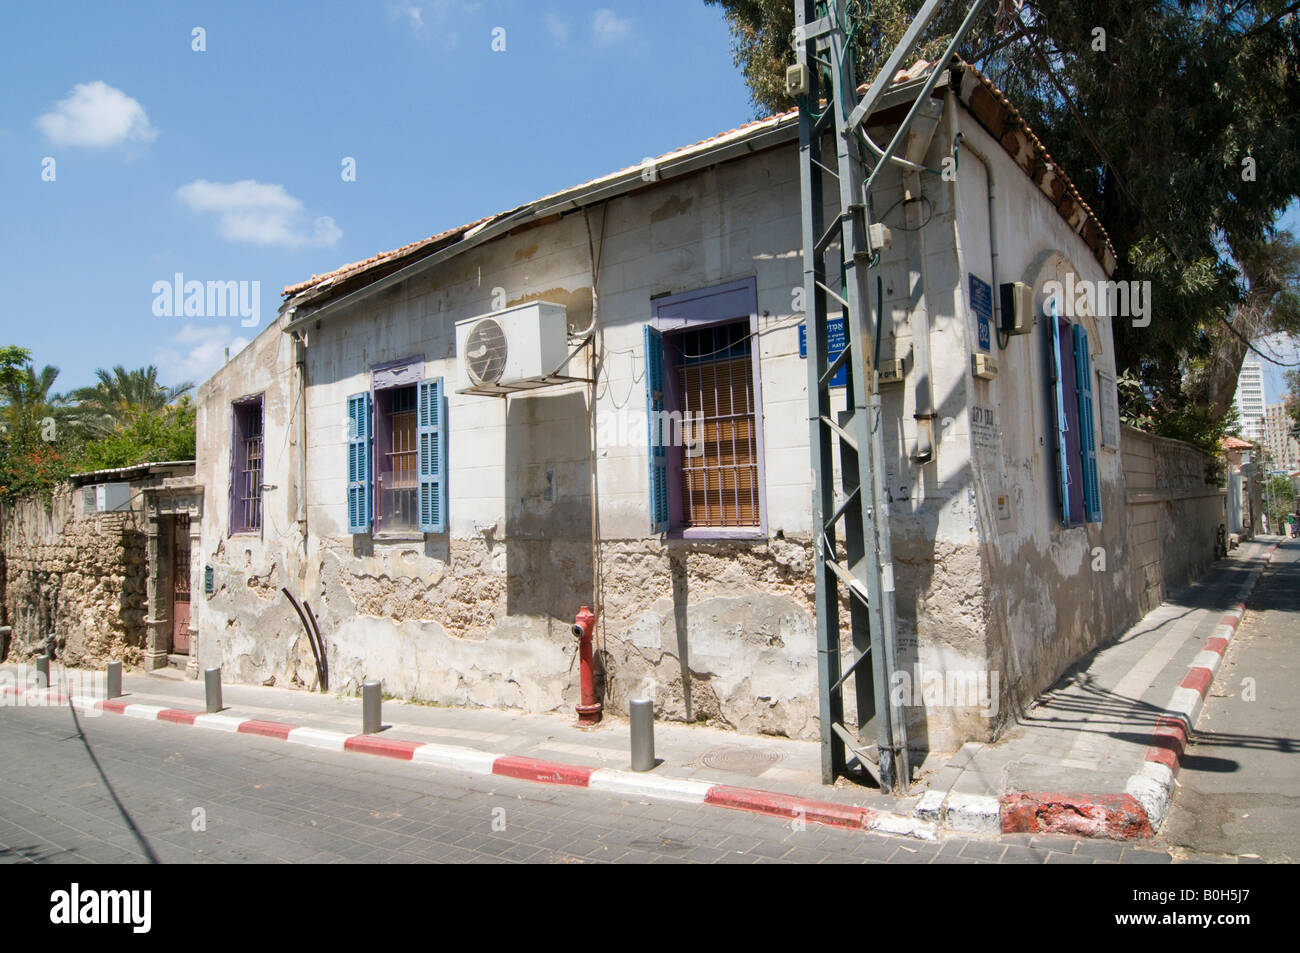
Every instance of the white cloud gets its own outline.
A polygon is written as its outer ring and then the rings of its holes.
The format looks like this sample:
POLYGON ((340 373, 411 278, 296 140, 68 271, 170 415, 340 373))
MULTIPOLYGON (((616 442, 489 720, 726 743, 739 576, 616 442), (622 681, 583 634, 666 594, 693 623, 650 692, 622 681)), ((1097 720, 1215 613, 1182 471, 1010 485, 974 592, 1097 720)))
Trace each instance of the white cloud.
POLYGON ((570 37, 570 29, 568 23, 552 13, 548 13, 545 19, 546 28, 556 43, 562 46, 567 45, 570 37))
POLYGON ((219 235, 231 241, 296 248, 307 246, 334 246, 343 234, 332 218, 325 216, 314 217, 307 213, 301 201, 287 193, 281 185, 265 184, 250 179, 229 183, 212 182, 200 179, 179 188, 176 195, 194 213, 215 215, 219 235))
POLYGON ((135 99, 101 81, 76 84, 67 98, 58 102, 51 111, 38 117, 35 123, 53 145, 104 148, 116 146, 129 141, 150 143, 158 135, 142 105, 135 99))
POLYGON ((595 13, 592 24, 592 30, 596 44, 602 46, 608 46, 624 39, 630 34, 631 23, 629 19, 619 17, 608 9, 600 9, 595 13))
POLYGON ((227 346, 232 357, 248 344, 250 339, 237 334, 227 327, 185 325, 167 344, 155 350, 152 361, 159 369, 159 378, 171 385, 190 380, 198 386, 224 364, 227 346))
POLYGON ((454 14, 462 15, 475 13, 482 7, 482 3, 471 0, 399 0, 390 7, 394 17, 406 20, 412 30, 419 32, 430 22, 436 26, 440 26, 454 14))
POLYGON ((431 35, 439 40, 444 49, 451 50, 460 45, 461 33, 454 28, 456 23, 463 23, 465 17, 475 13, 482 7, 481 3, 470 0, 399 0, 390 5, 391 16, 399 20, 404 20, 412 32, 423 37, 431 35))
POLYGON ((424 26, 423 14, 419 6, 413 3, 398 3, 394 9, 394 14, 400 17, 406 18, 411 28, 418 31, 424 26))

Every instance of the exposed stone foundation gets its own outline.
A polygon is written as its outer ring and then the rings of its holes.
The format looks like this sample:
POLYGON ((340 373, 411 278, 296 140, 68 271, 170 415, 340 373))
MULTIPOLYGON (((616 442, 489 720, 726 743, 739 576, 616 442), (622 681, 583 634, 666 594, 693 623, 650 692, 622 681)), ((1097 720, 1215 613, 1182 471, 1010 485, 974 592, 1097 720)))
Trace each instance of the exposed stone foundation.
MULTIPOLYGON (((593 604, 590 546, 586 540, 518 537, 503 542, 487 535, 441 543, 325 539, 315 543, 308 563, 259 562, 260 544, 232 541, 218 553, 215 594, 204 604, 203 665, 222 664, 233 681, 319 687, 310 644, 288 600, 270 584, 281 581, 317 615, 327 649, 331 691, 353 692, 365 679, 380 678, 390 694, 438 704, 550 711, 573 707, 578 693, 577 643, 569 628, 579 606, 593 604)), ((623 714, 631 697, 653 696, 658 718, 730 727, 740 732, 812 739, 819 736, 813 551, 807 539, 774 539, 767 542, 690 542, 649 539, 602 542, 597 664, 607 710, 623 714)), ((915 572, 899 591, 900 628, 915 647, 917 605, 927 613, 920 660, 930 666, 949 659, 955 645, 976 654, 984 614, 976 553, 949 546, 922 602, 915 572)), ((955 730, 988 733, 977 712, 917 709, 912 718, 931 725, 916 736, 923 744, 945 743, 955 730)), ((842 645, 848 658, 848 604, 842 606, 842 645)), ((914 647, 904 661, 910 666, 917 659, 914 647)))

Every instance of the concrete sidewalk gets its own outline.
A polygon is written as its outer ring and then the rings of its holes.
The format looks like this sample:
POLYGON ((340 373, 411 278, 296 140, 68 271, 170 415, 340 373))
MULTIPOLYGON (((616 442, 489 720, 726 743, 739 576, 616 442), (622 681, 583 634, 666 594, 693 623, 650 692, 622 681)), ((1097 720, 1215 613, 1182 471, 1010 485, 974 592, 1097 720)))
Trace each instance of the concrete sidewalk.
POLYGON ((1281 537, 1269 537, 1243 544, 1196 582, 1172 597, 1113 642, 1079 661, 995 744, 968 744, 933 777, 917 813, 952 829, 993 832, 1049 832, 1111 837, 1152 836, 1163 820, 1189 730, 1194 728, 1206 691, 1241 618, 1250 592, 1281 537))
MULTIPOLYGON (((940 827, 971 833, 1056 832, 1087 836, 1149 836, 1153 827, 1146 815, 1125 827, 1127 815, 1144 812, 1126 788, 1147 762, 1158 720, 1179 716, 1170 705, 1210 637, 1223 631, 1223 615, 1242 599, 1272 548, 1267 541, 1243 544, 1197 583, 1164 604, 1111 644, 1079 662, 999 743, 966 746, 937 770, 927 770, 908 798, 892 798, 844 779, 832 787, 821 785, 819 743, 742 735, 710 727, 664 723, 656 724, 657 769, 643 775, 630 775, 628 722, 610 715, 597 729, 577 729, 572 713, 533 714, 485 709, 454 709, 388 700, 383 707, 385 729, 374 741, 356 739, 362 724, 360 699, 249 685, 224 685, 225 719, 205 725, 296 740, 313 737, 319 746, 428 761, 439 752, 460 753, 450 764, 487 764, 489 772, 548 781, 545 772, 569 772, 586 786, 594 770, 626 794, 691 791, 712 803, 785 816, 807 804, 810 818, 851 827, 864 817, 899 832, 930 837, 940 827), (1024 812, 1019 796, 1042 797, 1044 792, 1057 792, 1024 812), (1109 811, 1110 799, 1128 798, 1118 811, 1109 811), (429 746, 430 759, 412 755, 418 746, 429 746), (1087 798, 1102 799, 1101 820, 1087 798), (1057 827, 1046 815, 1054 811, 1065 818, 1057 827), (494 759, 504 762, 506 770, 492 770, 494 759)), ((123 697, 107 710, 190 725, 204 706, 203 685, 174 673, 126 673, 123 697)), ((51 679, 58 688, 60 667, 54 664, 51 679)))

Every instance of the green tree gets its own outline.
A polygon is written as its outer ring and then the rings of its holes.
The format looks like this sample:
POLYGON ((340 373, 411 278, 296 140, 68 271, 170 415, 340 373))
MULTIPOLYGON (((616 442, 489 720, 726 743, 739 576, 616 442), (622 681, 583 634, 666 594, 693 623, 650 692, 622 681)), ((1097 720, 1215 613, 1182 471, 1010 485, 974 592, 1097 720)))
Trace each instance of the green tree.
POLYGON ((116 365, 111 372, 101 368, 96 370, 97 383, 93 386, 78 389, 72 396, 79 406, 81 418, 93 432, 102 435, 118 432, 144 417, 156 414, 196 386, 190 381, 169 388, 158 381, 158 369, 152 365, 128 371, 121 365, 116 365))
POLYGON ((75 427, 70 425, 74 413, 66 399, 50 392, 60 370, 48 365, 37 372, 30 363, 30 352, 23 348, 9 346, 0 348, 0 499, 9 500, 46 489, 67 476, 74 466, 81 442, 75 427))
MULTIPOLYGON (((1138 382, 1152 430, 1173 435, 1199 431, 1207 438, 1228 411, 1248 342, 1270 333, 1300 333, 1295 242, 1274 226, 1300 186, 1300 21, 1300 1, 1242 0, 1227 3, 1163 2, 1136 5, 1128 0, 1029 0, 1018 9, 1005 2, 981 19, 958 53, 993 79, 1033 127, 1107 229, 1120 262, 1114 279, 1152 281, 1153 321, 1144 329, 1116 321, 1117 368, 1138 382)), ((784 68, 792 62, 793 0, 704 0, 723 8, 731 28, 735 60, 745 74, 755 106, 764 113, 792 107, 783 86, 784 68)), ((858 81, 868 81, 897 43, 919 2, 850 3, 858 81)), ((918 57, 936 57, 968 4, 952 2, 918 57)))
POLYGON ((178 401, 153 412, 137 415, 114 431, 85 445, 78 459, 79 469, 86 471, 124 467, 143 463, 193 459, 195 455, 195 407, 187 396, 182 396, 178 401))
POLYGON ((1284 476, 1273 476, 1266 479, 1264 487, 1264 496, 1266 503, 1266 511, 1269 515, 1270 529, 1273 533, 1281 532, 1284 515, 1295 510, 1295 493, 1289 478, 1284 476))
POLYGON ((0 347, 0 500, 8 502, 27 496, 48 494, 51 488, 70 474, 166 460, 193 459, 195 450, 195 409, 185 392, 193 388, 189 382, 171 388, 160 384, 153 366, 128 371, 119 365, 110 372, 97 370, 98 383, 65 397, 51 392, 59 370, 48 365, 38 371, 31 365, 29 350, 14 346, 0 347))

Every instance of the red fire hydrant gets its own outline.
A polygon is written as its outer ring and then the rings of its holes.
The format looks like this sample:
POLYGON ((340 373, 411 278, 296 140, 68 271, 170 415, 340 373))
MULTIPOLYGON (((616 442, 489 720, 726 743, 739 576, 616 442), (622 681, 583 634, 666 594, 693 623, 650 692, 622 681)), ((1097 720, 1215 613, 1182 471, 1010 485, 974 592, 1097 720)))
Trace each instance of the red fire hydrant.
POLYGON ((588 606, 583 605, 577 615, 572 629, 573 633, 580 641, 580 678, 581 702, 576 707, 579 726, 594 726, 601 721, 603 705, 596 699, 593 666, 593 636, 596 617, 588 606))

